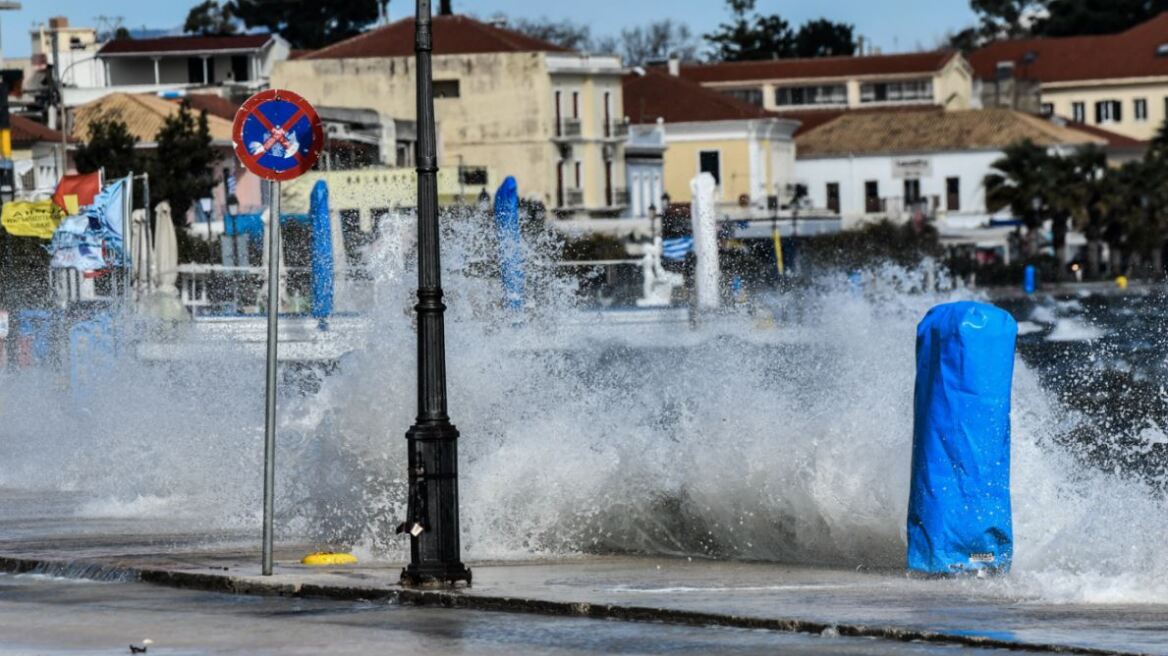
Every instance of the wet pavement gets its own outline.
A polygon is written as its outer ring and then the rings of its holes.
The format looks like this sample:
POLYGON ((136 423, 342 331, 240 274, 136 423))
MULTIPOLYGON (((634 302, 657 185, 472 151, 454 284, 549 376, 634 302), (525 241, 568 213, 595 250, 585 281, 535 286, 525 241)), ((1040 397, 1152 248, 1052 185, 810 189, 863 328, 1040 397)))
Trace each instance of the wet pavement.
POLYGON ((129 644, 141 645, 149 638, 148 655, 238 654, 327 655, 362 654, 550 654, 725 654, 730 656, 779 653, 795 656, 826 653, 865 656, 894 654, 927 655, 955 653, 956 647, 908 644, 870 639, 823 636, 716 627, 690 627, 502 613, 404 607, 378 602, 342 602, 314 599, 243 596, 181 590, 135 583, 107 583, 57 579, 34 575, 0 575, 0 656, 129 654, 129 644))
POLYGON ((259 577, 259 548, 253 532, 196 532, 185 522, 135 519, 83 520, 68 514, 40 517, 0 512, 0 570, 34 572, 0 577, 0 654, 47 653, 119 645, 151 636, 159 645, 149 653, 364 653, 376 648, 429 649, 437 653, 774 653, 933 653, 972 644, 1009 645, 1026 649, 1168 654, 1168 606, 1055 604, 1028 597, 1006 580, 919 580, 894 572, 664 558, 593 556, 524 562, 472 562, 474 587, 454 593, 410 593, 397 587, 400 563, 365 563, 348 567, 310 568, 296 562, 311 547, 290 543, 278 544, 276 576, 259 577), (176 590, 141 584, 143 580, 196 590, 176 590), (53 577, 86 577, 106 583, 81 583, 53 577), (171 652, 163 651, 156 635, 168 637, 171 652), (225 595, 207 591, 247 592, 262 596, 225 595), (922 639, 956 646, 915 644, 922 639))

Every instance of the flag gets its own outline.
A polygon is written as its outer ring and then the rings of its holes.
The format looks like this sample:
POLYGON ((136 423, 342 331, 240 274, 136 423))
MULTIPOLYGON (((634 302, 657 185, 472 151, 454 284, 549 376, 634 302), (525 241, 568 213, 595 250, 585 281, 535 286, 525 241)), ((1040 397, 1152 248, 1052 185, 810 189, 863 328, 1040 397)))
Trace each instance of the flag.
POLYGON ((14 236, 33 237, 47 240, 51 238, 63 215, 52 201, 16 201, 4 203, 0 221, 5 231, 14 236))
POLYGON ((71 268, 84 272, 104 269, 108 266, 104 257, 101 238, 95 228, 96 221, 85 215, 69 216, 61 222, 54 234, 49 249, 51 256, 50 266, 54 268, 71 268))
POLYGON ((662 243, 662 254, 665 259, 674 260, 684 259, 687 254, 693 250, 694 240, 691 234, 686 236, 664 239, 662 243))
POLYGON ((53 202, 68 214, 73 215, 79 214, 81 208, 92 204, 95 197, 100 191, 100 172, 87 173, 89 174, 67 175, 62 177, 52 197, 53 202))
POLYGON ((120 179, 109 184, 92 200, 91 205, 86 214, 99 220, 106 235, 117 249, 121 250, 121 242, 125 240, 126 183, 126 179, 120 179))

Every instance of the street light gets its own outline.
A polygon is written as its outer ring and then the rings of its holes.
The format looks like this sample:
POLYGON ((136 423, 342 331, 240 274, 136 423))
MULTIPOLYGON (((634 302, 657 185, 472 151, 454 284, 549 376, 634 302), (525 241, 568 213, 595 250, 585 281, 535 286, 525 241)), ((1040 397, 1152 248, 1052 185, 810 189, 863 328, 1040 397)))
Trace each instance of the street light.
POLYGON ((415 29, 417 125, 418 221, 417 360, 417 419, 406 435, 408 454, 408 517, 397 531, 410 534, 411 552, 410 564, 401 572, 401 584, 408 586, 453 585, 460 581, 471 584, 471 572, 460 560, 457 471, 457 430, 448 417, 445 361, 443 292, 441 287, 437 200, 436 135, 431 58, 432 48, 431 0, 417 0, 415 29))

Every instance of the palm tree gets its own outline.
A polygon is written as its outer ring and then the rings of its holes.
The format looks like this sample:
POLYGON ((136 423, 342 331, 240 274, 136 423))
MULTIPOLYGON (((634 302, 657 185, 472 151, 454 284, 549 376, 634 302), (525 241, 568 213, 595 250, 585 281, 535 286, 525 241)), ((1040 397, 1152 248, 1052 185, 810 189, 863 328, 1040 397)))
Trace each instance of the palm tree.
POLYGON ((1003 156, 991 164, 991 172, 984 179, 987 207, 991 212, 1008 208, 1014 217, 1019 218, 1028 231, 1024 241, 1024 255, 1034 256, 1037 230, 1041 227, 1046 206, 1052 190, 1058 181, 1058 175, 1051 163, 1052 158, 1045 148, 1028 139, 1005 147, 1003 156))
POLYGON ((1114 176, 1109 175, 1105 151, 1096 145, 1089 145, 1078 150, 1067 158, 1068 170, 1068 184, 1062 197, 1070 202, 1069 212, 1075 228, 1083 233, 1087 241, 1087 273, 1089 278, 1098 278, 1100 274, 1100 251, 1107 217, 1105 199, 1109 192, 1108 188, 1114 180, 1114 176))

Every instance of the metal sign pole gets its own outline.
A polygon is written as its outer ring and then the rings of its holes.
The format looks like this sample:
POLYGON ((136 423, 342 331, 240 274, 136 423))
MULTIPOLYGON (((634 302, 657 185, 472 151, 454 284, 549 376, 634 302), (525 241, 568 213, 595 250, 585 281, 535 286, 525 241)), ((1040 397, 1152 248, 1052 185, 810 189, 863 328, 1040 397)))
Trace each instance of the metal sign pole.
POLYGON ((273 527, 275 471, 277 359, 279 295, 280 225, 280 182, 269 181, 270 209, 268 231, 269 244, 268 253, 267 354, 266 360, 264 494, 262 564, 262 575, 269 576, 273 573, 273 527))

